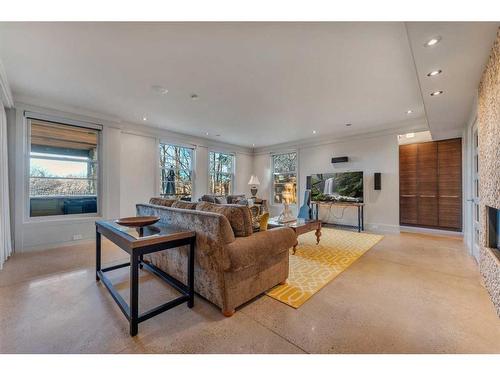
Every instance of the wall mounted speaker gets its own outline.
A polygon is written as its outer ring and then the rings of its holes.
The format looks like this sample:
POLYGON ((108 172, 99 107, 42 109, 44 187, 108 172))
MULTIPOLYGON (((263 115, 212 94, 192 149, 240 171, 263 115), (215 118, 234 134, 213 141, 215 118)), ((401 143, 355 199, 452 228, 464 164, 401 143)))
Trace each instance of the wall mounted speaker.
POLYGON ((342 156, 344 157, 335 157, 331 159, 331 163, 339 163, 348 162, 348 157, 346 156, 342 156))
POLYGON ((374 190, 381 190, 381 174, 380 172, 376 172, 375 174, 374 172, 374 190))
POLYGON ((311 176, 307 176, 306 179, 306 189, 310 190, 311 188, 311 176))

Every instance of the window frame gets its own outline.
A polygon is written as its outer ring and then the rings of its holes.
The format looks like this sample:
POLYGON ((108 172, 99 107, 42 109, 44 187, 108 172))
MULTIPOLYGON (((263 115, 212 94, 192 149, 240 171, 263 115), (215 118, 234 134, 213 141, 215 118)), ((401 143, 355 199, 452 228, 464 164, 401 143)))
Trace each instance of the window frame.
MULTIPOLYGON (((232 159, 231 176, 231 180, 230 191, 226 196, 234 194, 235 188, 235 183, 236 177, 235 179, 236 167, 236 153, 232 152, 221 151, 216 149, 209 149, 208 152, 207 164, 208 176, 208 187, 207 192, 211 195, 216 195, 216 193, 211 191, 212 184, 211 183, 211 177, 212 173, 210 169, 210 157, 212 153, 217 153, 226 155, 230 155, 232 159)), ((226 174, 228 173, 223 173, 226 174)))
POLYGON ((24 179, 23 183, 24 187, 24 195, 23 199, 24 207, 23 223, 32 223, 53 221, 86 220, 102 217, 102 211, 103 173, 102 169, 103 161, 102 151, 103 129, 102 125, 93 123, 68 119, 24 111, 25 146, 23 172, 24 179), (87 129, 97 130, 97 159, 96 163, 97 169, 96 198, 96 203, 97 207, 96 212, 92 213, 39 216, 30 216, 31 199, 30 192, 30 186, 31 148, 31 120, 35 120, 87 129))
MULTIPOLYGON (((158 139, 157 144, 157 165, 156 182, 156 186, 157 196, 162 196, 161 185, 162 181, 161 176, 161 160, 160 149, 161 145, 164 145, 176 147, 183 148, 191 150, 191 168, 190 172, 191 180, 191 202, 195 201, 194 200, 195 190, 195 175, 196 147, 192 145, 185 145, 160 139, 158 139)), ((180 196, 175 195, 179 198, 180 196)))
POLYGON ((275 171, 275 166, 274 157, 278 155, 290 154, 295 153, 296 156, 295 161, 295 172, 285 172, 280 174, 295 174, 296 180, 296 195, 295 199, 296 203, 290 203, 289 206, 294 207, 298 207, 300 202, 299 199, 300 195, 299 172, 299 151, 294 149, 292 150, 283 150, 285 151, 271 153, 270 157, 271 161, 270 160, 271 167, 270 171, 271 175, 271 185, 270 198, 269 196, 271 206, 281 207, 283 203, 275 203, 274 199, 275 195, 275 181, 274 177, 275 171))

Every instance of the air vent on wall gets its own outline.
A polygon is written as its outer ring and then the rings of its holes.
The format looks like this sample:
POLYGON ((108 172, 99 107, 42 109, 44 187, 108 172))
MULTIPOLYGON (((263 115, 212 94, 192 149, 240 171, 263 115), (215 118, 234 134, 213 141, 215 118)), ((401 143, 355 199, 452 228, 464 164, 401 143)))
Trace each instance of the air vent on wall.
POLYGON ((346 156, 342 156, 344 157, 335 157, 331 159, 331 163, 339 163, 348 162, 348 157, 346 156))

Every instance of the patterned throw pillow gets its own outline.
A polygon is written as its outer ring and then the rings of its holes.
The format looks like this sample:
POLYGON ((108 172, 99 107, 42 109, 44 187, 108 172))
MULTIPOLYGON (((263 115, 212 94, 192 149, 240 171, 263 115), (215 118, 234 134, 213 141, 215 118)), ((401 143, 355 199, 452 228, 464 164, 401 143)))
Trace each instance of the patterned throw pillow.
POLYGON ((150 199, 149 203, 155 205, 159 205, 169 207, 177 200, 173 199, 169 199, 158 197, 154 197, 150 199))
POLYGON ((177 201, 174 202, 171 207, 175 208, 186 209, 196 209, 197 202, 190 202, 177 200, 177 201))
POLYGON ((200 211, 213 212, 219 213, 225 216, 228 220, 233 230, 235 237, 244 237, 249 236, 253 233, 252 222, 252 217, 249 208, 245 206, 231 205, 222 205, 214 204, 207 202, 199 202, 195 208, 200 211))
POLYGON ((213 203, 220 204, 228 204, 227 198, 225 197, 215 197, 215 202, 213 203))

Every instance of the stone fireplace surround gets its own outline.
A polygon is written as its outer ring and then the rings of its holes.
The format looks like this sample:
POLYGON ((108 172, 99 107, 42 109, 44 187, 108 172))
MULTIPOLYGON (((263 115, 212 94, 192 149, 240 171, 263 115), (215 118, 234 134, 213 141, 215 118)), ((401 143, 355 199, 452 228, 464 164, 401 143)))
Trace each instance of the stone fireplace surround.
POLYGON ((497 312, 500 318, 500 252, 490 240, 491 230, 489 230, 490 220, 490 212, 493 216, 496 212, 490 208, 500 210, 500 28, 497 33, 497 38, 492 49, 488 62, 483 73, 479 87, 478 116, 479 158, 479 180, 480 206, 481 214, 480 218, 481 238, 479 265, 484 284, 490 295, 497 312))

